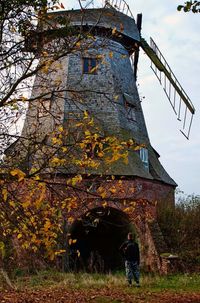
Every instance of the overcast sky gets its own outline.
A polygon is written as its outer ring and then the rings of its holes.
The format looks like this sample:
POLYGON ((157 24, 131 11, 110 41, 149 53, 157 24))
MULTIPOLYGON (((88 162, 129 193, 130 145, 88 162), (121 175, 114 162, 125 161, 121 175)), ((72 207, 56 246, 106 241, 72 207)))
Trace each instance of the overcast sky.
MULTIPOLYGON (((146 97, 142 103, 146 122, 151 142, 153 146, 161 156, 160 160, 167 171, 176 182, 181 190, 188 194, 200 194, 200 111, 199 113, 200 104, 200 14, 177 12, 176 8, 178 4, 182 4, 185 0, 167 0, 163 1, 155 0, 127 0, 135 19, 138 13, 143 13, 142 36, 149 41, 150 36, 154 39, 181 84, 195 106, 196 110, 189 141, 181 134, 179 130, 182 126, 178 122, 175 115, 161 86, 150 68, 150 61, 141 50, 140 54, 138 82, 140 95, 146 97)), ((66 9, 78 8, 78 0, 63 0, 66 9)), ((95 0, 94 4, 101 4, 102 0, 95 0)), ((87 2, 83 1, 83 4, 87 2)))

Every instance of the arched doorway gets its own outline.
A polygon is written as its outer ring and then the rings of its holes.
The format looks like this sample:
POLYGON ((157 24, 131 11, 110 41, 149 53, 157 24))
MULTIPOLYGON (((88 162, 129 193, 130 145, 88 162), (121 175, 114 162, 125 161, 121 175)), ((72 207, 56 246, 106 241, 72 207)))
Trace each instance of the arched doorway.
POLYGON ((93 271, 102 271, 107 272, 122 269, 123 267, 123 259, 120 253, 119 248, 122 243, 126 238, 128 232, 135 232, 134 228, 127 214, 126 214, 120 210, 110 207, 97 207, 87 212, 73 223, 70 230, 70 236, 72 240, 70 245, 71 255, 71 268, 77 270, 81 269, 93 271))

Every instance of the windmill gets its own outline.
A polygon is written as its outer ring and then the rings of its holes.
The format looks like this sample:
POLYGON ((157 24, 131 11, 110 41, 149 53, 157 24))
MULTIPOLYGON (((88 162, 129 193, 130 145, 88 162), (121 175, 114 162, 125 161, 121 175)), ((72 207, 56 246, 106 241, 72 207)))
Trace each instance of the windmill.
MULTIPOLYGON (((59 59, 59 67, 53 66, 51 73, 49 68, 46 73, 41 71, 36 75, 32 93, 32 101, 28 109, 21 137, 6 153, 12 154, 15 150, 22 154, 21 158, 26 158, 25 165, 31 167, 33 162, 42 162, 42 155, 35 149, 31 150, 32 146, 27 141, 23 144, 23 138, 36 138, 38 142, 46 142, 49 149, 48 135, 55 125, 55 118, 67 131, 73 123, 83 119, 83 113, 87 110, 92 117, 101 125, 102 132, 113 135, 122 139, 133 139, 144 146, 137 152, 131 150, 128 165, 120 162, 110 167, 108 172, 101 166, 89 172, 90 177, 98 181, 98 185, 102 183, 102 178, 108 181, 109 188, 114 182, 113 178, 122 180, 123 186, 128 192, 122 203, 118 201, 122 195, 111 197, 109 212, 113 212, 113 218, 121 218, 124 205, 132 201, 146 200, 150 202, 150 208, 154 210, 155 201, 163 205, 174 203, 174 191, 177 185, 174 180, 170 177, 159 161, 159 155, 152 146, 147 131, 136 83, 139 52, 141 47, 150 59, 153 71, 161 84, 168 98, 177 117, 182 123, 182 132, 188 139, 195 110, 189 98, 181 86, 152 38, 150 45, 141 37, 141 30, 142 16, 138 15, 136 23, 128 4, 123 0, 105 1, 103 8, 84 8, 76 10, 51 12, 48 24, 40 25, 39 29, 35 36, 35 40, 30 38, 29 50, 37 53, 39 62, 43 63, 45 59, 44 52, 45 47, 51 48, 63 44, 58 20, 68 20, 72 31, 63 31, 69 42, 74 40, 74 33, 83 35, 87 49, 81 49, 80 44, 75 52, 67 53, 59 59), (26 150, 33 152, 27 156, 22 150, 26 144, 26 150), (134 188, 134 192, 129 192, 130 188, 134 188), (41 94, 45 99, 40 100, 41 94), (113 200, 117 201, 115 206, 113 200), (118 213, 119 208, 122 212, 118 213)), ((136 205, 137 214, 133 209, 133 223, 137 225, 137 229, 141 242, 146 249, 142 252, 152 268, 159 267, 160 262, 159 253, 166 251, 158 247, 152 233, 156 226, 150 228, 142 207, 139 201, 136 205), (143 221, 138 222, 137 218, 141 215, 143 221), (145 243, 150 243, 148 248, 145 243)), ((55 170, 53 184, 56 178, 60 180, 65 176, 63 183, 66 184, 66 176, 74 174, 74 165, 55 170)), ((91 205, 93 213, 104 213, 105 209, 101 205, 97 208, 97 201, 93 199, 91 205)), ((88 172, 79 167, 75 173, 88 177, 88 172)), ((161 243, 157 231, 156 236, 157 242, 161 243)), ((80 212, 81 217, 86 215, 80 212)), ((85 181, 90 183, 91 179, 85 181)), ((121 225, 115 221, 116 225, 121 225)))

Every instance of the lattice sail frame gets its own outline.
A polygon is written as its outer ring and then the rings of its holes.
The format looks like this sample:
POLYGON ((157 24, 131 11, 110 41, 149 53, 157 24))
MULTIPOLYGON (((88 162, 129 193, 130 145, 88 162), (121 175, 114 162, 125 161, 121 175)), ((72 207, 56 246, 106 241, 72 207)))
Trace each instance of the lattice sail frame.
POLYGON ((107 0, 103 1, 105 2, 105 7, 109 7, 110 6, 114 8, 122 13, 131 17, 134 18, 134 17, 129 6, 125 0, 107 0))
POLYGON ((183 121, 182 128, 180 130, 185 137, 189 139, 190 132, 194 113, 195 113, 195 109, 190 99, 172 71, 169 65, 156 44, 152 38, 150 38, 150 45, 143 39, 141 39, 141 46, 150 59, 151 61, 151 67, 156 76, 161 84, 166 95, 177 117, 178 121, 183 121))

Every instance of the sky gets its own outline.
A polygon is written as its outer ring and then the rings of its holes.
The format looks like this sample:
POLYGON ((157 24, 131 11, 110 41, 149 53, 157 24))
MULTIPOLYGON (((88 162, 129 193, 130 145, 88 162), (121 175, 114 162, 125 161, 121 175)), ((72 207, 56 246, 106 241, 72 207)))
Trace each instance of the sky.
MULTIPOLYGON (((165 94, 156 77, 151 70, 149 60, 142 50, 140 52, 138 77, 139 93, 141 97, 145 97, 142 102, 145 119, 151 143, 160 155, 160 161, 170 175, 178 185, 178 188, 188 194, 200 195, 200 92, 200 14, 186 13, 177 11, 177 5, 183 4, 184 0, 167 0, 163 1, 155 0, 127 0, 135 20, 138 13, 143 13, 142 36, 148 41, 151 36, 156 43, 181 84, 191 100, 196 110, 191 131, 189 141, 179 131, 181 127, 180 122, 178 122, 165 94)), ((62 2, 66 9, 78 8, 78 0, 63 0, 62 2)), ((94 5, 101 5, 103 1, 99 0, 94 0, 94 5)), ((88 1, 81 1, 84 4, 88 1)))

